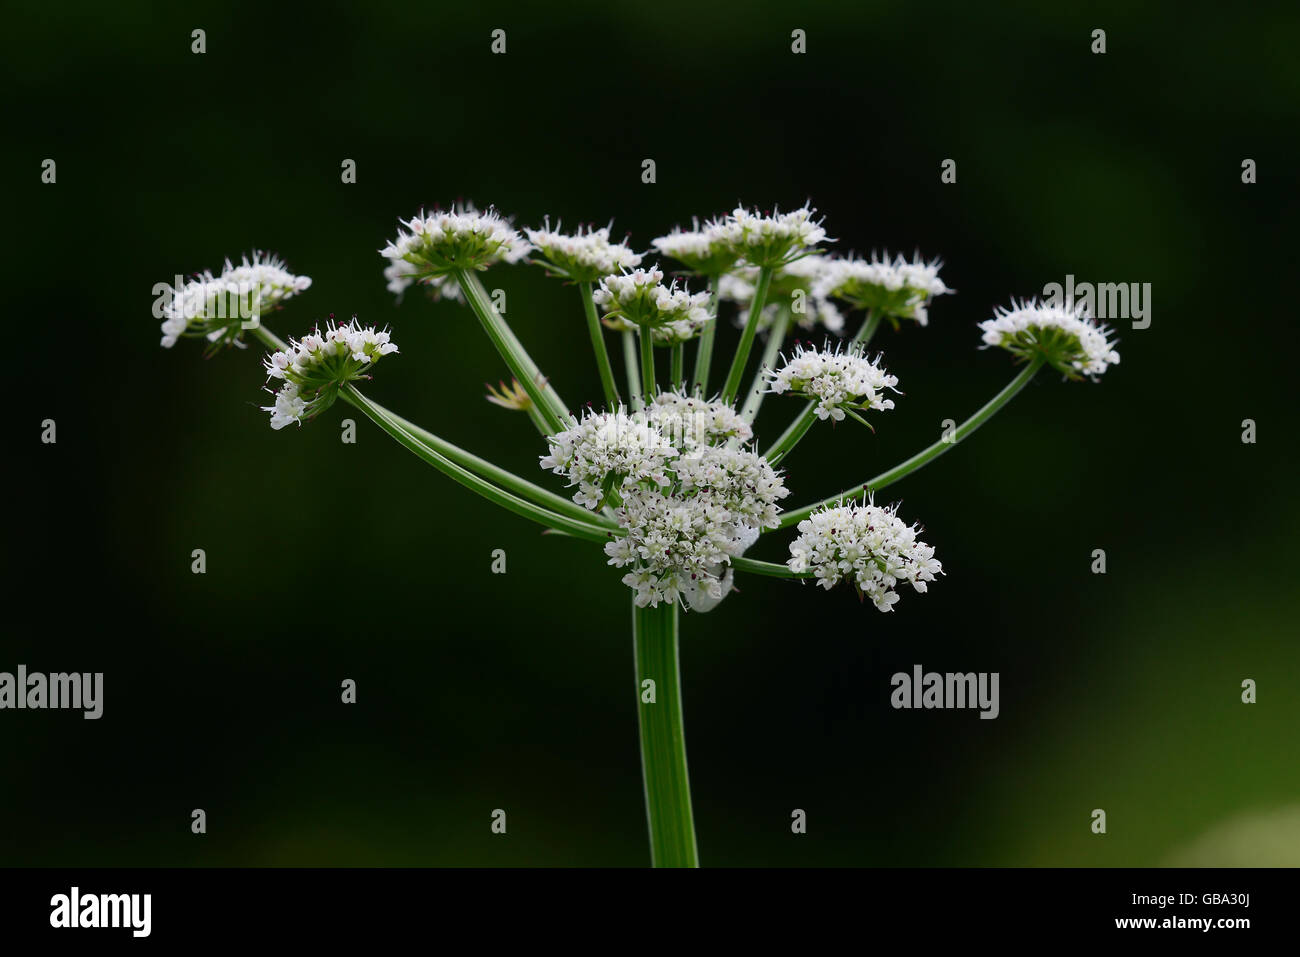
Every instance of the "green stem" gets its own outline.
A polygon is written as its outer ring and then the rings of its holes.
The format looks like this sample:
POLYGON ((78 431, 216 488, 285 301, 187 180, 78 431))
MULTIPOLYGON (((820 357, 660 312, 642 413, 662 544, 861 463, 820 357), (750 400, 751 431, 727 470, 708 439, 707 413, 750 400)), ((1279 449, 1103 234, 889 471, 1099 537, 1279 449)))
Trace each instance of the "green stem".
POLYGON ((785 565, 741 557, 732 557, 731 564, 735 570, 767 577, 790 579, 796 579, 814 577, 814 572, 797 573, 793 572, 785 565))
MULTIPOLYGON (((580 521, 603 523, 600 518, 571 500, 522 478, 491 462, 465 450, 368 399, 376 410, 434 451, 460 466, 529 500, 580 521)), ((286 350, 288 345, 263 325, 254 332, 269 349, 286 350)), ((340 391, 340 398, 354 406, 358 405, 352 394, 356 388, 351 386, 340 391)))
POLYGON ((499 488, 435 451, 397 424, 391 416, 357 390, 353 385, 347 383, 339 392, 393 438, 423 461, 433 466, 460 484, 503 508, 550 528, 592 541, 601 542, 609 541, 610 530, 588 521, 579 521, 549 510, 499 488))
POLYGON ((873 309, 868 309, 864 323, 851 341, 851 345, 862 345, 864 352, 866 346, 872 339, 880 324, 882 316, 873 309))
POLYGON ((677 604, 665 603, 653 608, 633 608, 636 686, 643 776, 653 867, 697 867, 699 863, 694 827, 685 745, 680 676, 677 604))
POLYGON ((587 321, 588 329, 597 363, 604 393, 607 409, 614 412, 620 405, 620 400, 616 385, 612 368, 603 336, 603 328, 599 319, 593 297, 592 283, 588 282, 580 282, 579 288, 587 321))
POLYGON ((681 391, 684 379, 684 343, 678 342, 671 347, 671 377, 673 389, 681 391))
POLYGON ((654 396, 656 388, 654 357, 653 330, 647 326, 638 326, 638 335, 640 342, 640 350, 642 389, 643 400, 647 403, 654 396))
POLYGON ((775 321, 768 331, 768 338, 760 364, 754 376, 749 392, 742 409, 742 417, 746 423, 753 423, 766 396, 764 371, 774 367, 790 323, 791 313, 788 307, 782 306, 778 311, 775 321))
POLYGON ((711 295, 711 305, 713 316, 705 325, 698 340, 693 377, 693 391, 698 395, 707 397, 707 392, 713 347, 717 326, 720 301, 718 294, 721 276, 709 276, 708 285, 711 295))
POLYGON ((800 521, 819 508, 833 506, 848 498, 856 496, 863 490, 876 491, 896 482, 927 464, 965 439, 1011 400, 1033 377, 1044 364, 1040 355, 1034 359, 1023 369, 994 397, 953 432, 895 467, 869 480, 862 486, 847 490, 806 507, 782 514, 780 527, 786 527, 800 521))
POLYGON ((817 403, 810 401, 804 407, 796 418, 768 451, 763 454, 772 466, 777 464, 789 453, 808 431, 816 420, 817 403))
POLYGON ((640 410, 643 406, 641 395, 641 387, 638 366, 638 352, 636 338, 636 332, 632 330, 625 330, 622 335, 625 370, 633 411, 640 410))
POLYGON ((492 343, 539 410, 551 433, 562 431, 569 417, 567 408, 554 389, 547 381, 508 325, 497 311, 477 274, 460 268, 455 274, 461 289, 492 343))
POLYGON ((765 266, 760 268, 747 320, 722 392, 722 401, 728 404, 733 403, 737 395, 759 323, 759 318, 766 303, 767 296, 774 270, 772 267, 765 266))

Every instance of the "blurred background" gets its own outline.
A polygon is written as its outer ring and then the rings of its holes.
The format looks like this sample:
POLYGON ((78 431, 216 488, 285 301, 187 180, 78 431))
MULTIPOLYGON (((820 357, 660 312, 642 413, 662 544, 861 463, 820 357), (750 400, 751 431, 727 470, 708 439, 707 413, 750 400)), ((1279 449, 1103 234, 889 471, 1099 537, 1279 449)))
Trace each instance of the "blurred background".
MULTIPOLYGON (((368 393, 428 429, 530 477, 544 448, 527 421, 482 399, 505 370, 467 308, 386 293, 378 251, 422 205, 492 202, 523 225, 609 221, 639 249, 675 225, 745 204, 819 207, 839 252, 885 249, 941 257, 952 295, 934 303, 930 324, 875 339, 906 394, 877 430, 817 428, 788 461, 791 508, 861 482, 933 441, 944 418, 965 419, 1013 375, 1008 355, 977 349, 976 321, 1055 280, 1152 283, 1151 328, 1119 326, 1121 363, 1094 386, 1044 374, 971 440, 886 493, 935 545, 948 575, 883 616, 846 591, 750 577, 713 613, 682 618, 686 721, 701 858, 707 866, 1300 864, 1300 656, 1296 644, 1294 445, 1297 66, 1295 9, 1195 16, 1181 7, 906 4, 409 5, 117 4, 17 4, 6 36, 8 288, 15 293, 6 592, 0 671, 104 671, 106 713, 0 712, 0 863, 36 865, 645 865, 648 861, 632 681, 629 593, 595 547, 548 535, 454 486, 341 405, 301 430, 269 430, 257 348, 204 360, 195 341, 160 350, 151 287, 255 248, 274 250, 314 285, 267 325, 297 336, 331 313, 392 326, 402 354, 385 362, 368 393), (1000 672, 1001 713, 891 710, 889 676, 919 663, 927 670, 1000 672), (339 442, 343 417, 359 419, 356 445, 339 442), (208 834, 190 834, 191 809, 207 811, 208 834), (793 808, 808 812, 808 834, 789 833, 793 808), (508 811, 508 835, 490 834, 494 808, 508 811), (357 681, 358 704, 340 704, 342 679, 357 681), (57 420, 57 445, 37 441, 45 418, 57 420), (489 54, 494 28, 507 30, 507 54, 489 54), (190 573, 192 549, 206 550, 207 575, 190 573), (39 182, 45 157, 57 160, 57 184, 39 182), (507 551, 507 575, 489 573, 495 548, 507 551), (1092 809, 1106 809, 1107 834, 1090 832, 1092 809), (1243 159, 1258 162, 1258 183, 1242 185, 1243 159), (806 30, 807 54, 791 53, 791 30, 806 30), (1245 678, 1258 682, 1258 704, 1240 702, 1245 678), (945 158, 957 160, 957 183, 939 182, 945 158), (642 159, 656 160, 657 183, 641 183, 642 159), (206 30, 207 53, 190 53, 194 28, 206 30), (1096 548, 1107 551, 1107 574, 1090 573, 1096 548), (357 161, 357 183, 339 182, 346 158, 357 161), (1095 28, 1106 30, 1107 53, 1090 53, 1095 28), (1257 444, 1240 441, 1245 418, 1257 422, 1257 444)), ((572 403, 599 396, 576 291, 521 265, 491 270, 518 335, 572 403)), ((758 424, 770 442, 796 407, 771 397, 758 424)), ((761 541, 751 555, 781 561, 789 533, 761 541)), ((737 336, 726 311, 716 374, 737 336)))

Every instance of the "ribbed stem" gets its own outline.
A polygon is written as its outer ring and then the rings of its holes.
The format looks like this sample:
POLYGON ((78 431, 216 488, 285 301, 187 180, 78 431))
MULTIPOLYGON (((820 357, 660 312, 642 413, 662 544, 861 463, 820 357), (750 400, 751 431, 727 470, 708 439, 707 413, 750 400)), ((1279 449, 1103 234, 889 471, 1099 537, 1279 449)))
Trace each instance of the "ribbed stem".
POLYGON ((768 451, 763 454, 772 466, 777 464, 788 454, 807 432, 816 420, 816 413, 817 403, 809 401, 804 407, 796 418, 768 451))
POLYGON ((868 309, 864 323, 852 340, 851 344, 862 345, 864 352, 866 346, 873 337, 880 324, 881 316, 873 309, 868 309))
POLYGON ((948 437, 943 437, 925 449, 891 469, 869 480, 863 485, 849 489, 816 503, 782 515, 780 527, 785 527, 798 522, 819 508, 836 505, 843 500, 858 496, 864 489, 875 491, 892 484, 924 466, 965 439, 1005 405, 1029 382, 1042 366, 1044 361, 1041 356, 1031 361, 1013 380, 979 410, 964 422, 948 437))
POLYGON ((647 404, 656 392, 656 384, 654 358, 653 331, 647 326, 638 326, 638 333, 640 348, 642 397, 647 404))
POLYGON ((508 325, 497 311, 476 272, 461 269, 454 274, 472 310, 479 319, 485 332, 509 368, 540 412, 551 433, 562 431, 569 416, 567 408, 554 389, 547 381, 508 325))
POLYGON ((671 379, 673 389, 680 390, 683 384, 684 376, 684 343, 676 343, 671 348, 671 379))
POLYGON ((664 602, 655 608, 632 608, 636 669, 636 684, 642 764, 652 861, 654 867, 697 867, 699 863, 694 827, 685 744, 680 675, 677 604, 664 602))
POLYGON ((643 407, 639 370, 638 365, 639 361, 637 341, 637 332, 625 329, 622 333, 622 340, 625 370, 632 408, 635 412, 643 407))
POLYGON ((711 308, 714 315, 705 325, 698 339, 693 376, 693 392, 698 395, 707 397, 708 383, 714 342, 718 320, 718 312, 720 303, 718 292, 721 276, 711 276, 707 282, 711 295, 711 308))
POLYGON ((582 299, 589 332, 598 367, 607 408, 612 412, 618 408, 620 401, 607 349, 603 336, 603 328, 599 319, 593 297, 592 283, 583 281, 579 286, 580 295, 582 299))
POLYGON ((788 307, 782 306, 778 311, 772 326, 768 331, 768 337, 762 358, 753 378, 749 393, 746 398, 741 413, 745 422, 752 423, 755 419, 766 395, 764 370, 774 367, 786 334, 792 314, 788 307))
POLYGON ((773 268, 765 266, 760 268, 747 320, 722 392, 722 400, 729 404, 735 401, 757 330, 759 318, 766 303, 767 296, 773 274, 773 268))

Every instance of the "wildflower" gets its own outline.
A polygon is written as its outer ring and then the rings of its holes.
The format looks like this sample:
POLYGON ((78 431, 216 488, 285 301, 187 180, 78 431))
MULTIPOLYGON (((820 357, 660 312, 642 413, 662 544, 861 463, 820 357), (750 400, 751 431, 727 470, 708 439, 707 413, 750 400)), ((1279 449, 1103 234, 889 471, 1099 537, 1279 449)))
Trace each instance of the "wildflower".
POLYGON ((515 411, 526 411, 532 407, 532 401, 517 379, 512 378, 509 386, 502 380, 498 386, 486 385, 488 390, 487 401, 498 406, 515 411))
POLYGON ((893 400, 882 395, 885 389, 896 391, 897 377, 887 373, 879 364, 879 359, 872 361, 853 348, 846 351, 808 348, 798 344, 792 357, 781 368, 764 372, 770 379, 770 392, 777 394, 789 392, 805 396, 817 403, 816 414, 819 419, 844 420, 847 411, 862 410, 888 410, 894 408, 893 400))
POLYGON ((202 272, 172 292, 163 310, 161 346, 170 349, 181 336, 202 335, 216 348, 224 344, 240 344, 243 322, 257 319, 279 308, 283 302, 308 288, 312 281, 310 277, 290 274, 281 259, 255 250, 251 257, 243 257, 237 267, 227 258, 221 276, 214 277, 210 271, 202 272))
POLYGON ((935 548, 917 539, 917 526, 908 526, 895 516, 896 507, 884 508, 866 502, 821 509, 798 524, 799 536, 791 543, 788 567, 797 574, 813 573, 818 585, 829 590, 842 580, 850 580, 861 598, 869 598, 878 610, 886 613, 900 599, 895 587, 901 582, 908 582, 916 592, 926 592, 928 583, 943 572, 941 562, 933 558, 935 548))
POLYGON ((729 230, 720 220, 712 220, 701 225, 698 219, 693 219, 693 230, 685 231, 675 227, 669 234, 652 239, 652 246, 661 254, 681 263, 698 276, 720 276, 734 268, 739 258, 729 230))
POLYGON ((816 210, 806 206, 784 214, 774 209, 771 214, 764 214, 738 206, 722 223, 724 234, 734 254, 754 266, 774 268, 784 265, 806 254, 815 246, 827 239, 825 231, 813 216, 816 210))
POLYGON ((544 266, 549 273, 577 282, 595 282, 604 276, 638 266, 643 258, 625 245, 610 242, 610 227, 597 229, 580 227, 571 235, 550 229, 549 219, 543 228, 524 230, 528 240, 543 257, 543 261, 533 260, 544 266))
MULTIPOLYGON (((810 330, 820 324, 830 332, 839 336, 844 329, 844 317, 830 300, 813 296, 812 287, 835 260, 827 256, 809 255, 786 264, 774 273, 769 289, 767 304, 760 315, 760 331, 765 332, 770 328, 780 309, 788 309, 799 328, 810 330)), ((736 302, 740 307, 741 326, 748 321, 748 308, 754 296, 758 267, 746 266, 722 277, 718 289, 720 299, 736 302)))
POLYGON ((379 252, 393 263, 403 262, 413 267, 413 271, 385 275, 391 280, 447 277, 457 270, 484 270, 498 262, 516 263, 526 255, 531 247, 509 223, 492 208, 482 213, 471 206, 456 206, 450 211, 423 212, 404 223, 406 230, 400 230, 396 239, 379 252))
POLYGON ((378 331, 374 326, 363 327, 354 319, 347 324, 337 325, 331 321, 322 335, 320 328, 298 340, 291 339, 289 348, 271 354, 263 361, 269 378, 283 381, 274 404, 261 410, 272 413, 271 426, 277 430, 292 422, 300 423, 320 413, 334 403, 341 385, 365 377, 364 373, 386 355, 399 352, 387 331, 378 331))
POLYGON ((859 309, 870 309, 889 320, 897 328, 899 319, 913 319, 923 326, 928 323, 928 304, 933 297, 952 292, 938 276, 940 261, 924 262, 917 258, 910 262, 900 256, 891 259, 887 256, 864 260, 852 258, 833 260, 813 284, 812 291, 816 299, 840 299, 859 309))
POLYGON ((668 486, 667 463, 679 453, 656 426, 639 413, 629 414, 621 407, 612 412, 587 413, 578 425, 548 437, 549 454, 541 458, 540 464, 554 473, 567 476, 570 485, 578 488, 573 501, 593 510, 603 507, 612 492, 622 496, 638 485, 668 486))
POLYGON ((1094 380, 1120 361, 1109 328, 1091 321, 1084 306, 1052 306, 1033 301, 1013 302, 1010 308, 998 307, 994 317, 979 324, 985 346, 999 346, 1025 361, 1039 356, 1069 379, 1080 380, 1086 375, 1094 380))
POLYGON ((384 279, 388 280, 386 288, 397 296, 400 301, 406 290, 415 282, 426 288, 431 298, 435 301, 446 299, 459 302, 463 300, 463 293, 455 279, 447 275, 420 277, 420 269, 411 263, 401 259, 390 262, 383 270, 384 279))
POLYGON ((654 343, 668 345, 686 341, 697 335, 712 317, 709 307, 710 297, 707 292, 691 294, 686 288, 678 288, 676 279, 666 285, 662 283, 663 273, 658 267, 605 276, 593 294, 593 301, 602 311, 604 324, 612 329, 624 330, 641 327, 651 330, 654 343))
POLYGON ((734 440, 738 443, 746 443, 753 438, 752 428, 732 406, 717 400, 707 400, 679 391, 661 391, 655 395, 644 411, 645 415, 675 447, 688 451, 702 445, 720 445, 734 440))

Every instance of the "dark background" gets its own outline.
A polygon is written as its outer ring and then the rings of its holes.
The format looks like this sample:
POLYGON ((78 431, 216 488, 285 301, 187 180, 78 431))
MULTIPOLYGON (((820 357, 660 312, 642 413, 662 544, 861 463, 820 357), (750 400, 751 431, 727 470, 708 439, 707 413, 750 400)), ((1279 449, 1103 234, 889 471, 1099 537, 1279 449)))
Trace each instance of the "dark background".
MULTIPOLYGON (((1120 328, 1122 363, 1095 385, 1042 376, 968 443, 888 491, 937 547, 948 576, 883 616, 844 591, 749 577, 715 613, 683 617, 686 716, 701 859, 711 865, 1300 863, 1293 435, 1297 72, 1295 11, 1131 5, 742 4, 344 6, 21 4, 6 26, 9 389, 7 607, 0 670, 104 671, 106 716, 94 723, 70 712, 0 712, 0 862, 23 864, 643 865, 648 859, 636 732, 627 592, 591 545, 548 536, 451 484, 341 406, 302 430, 270 431, 256 348, 203 361, 194 341, 159 350, 151 287, 256 247, 278 251, 313 287, 267 325, 296 336, 331 312, 391 326, 401 347, 367 391, 404 416, 531 478, 543 448, 528 421, 485 404, 482 385, 505 371, 466 308, 386 293, 377 251, 422 204, 494 203, 522 224, 614 220, 639 249, 672 226, 744 203, 819 206, 839 251, 885 249, 943 256, 952 295, 934 304, 931 325, 877 338, 906 395, 877 431, 817 429, 788 462, 791 508, 862 481, 934 440, 942 419, 968 416, 1013 374, 1007 355, 975 348, 991 307, 1065 280, 1153 283, 1151 328, 1120 328), (1002 716, 891 710, 888 677, 917 663, 939 671, 1000 671, 1002 716), (343 416, 359 419, 356 446, 338 441, 343 416), (790 835, 791 808, 808 811, 808 835, 790 835), (508 811, 509 835, 489 833, 492 809, 508 811), (343 678, 358 681, 359 704, 338 702, 343 678), (1259 704, 1240 704, 1242 679, 1258 681, 1259 704), (492 549, 508 551, 508 574, 490 575, 492 549), (1108 834, 1089 832, 1092 808, 1108 811, 1108 834), (191 549, 207 550, 207 575, 190 574, 191 549), (1092 549, 1107 550, 1109 573, 1090 574, 1092 549), (57 185, 40 184, 43 158, 57 159, 57 185), (957 159, 958 183, 940 184, 942 159, 957 159), (58 444, 39 444, 44 418, 57 420, 58 444), (209 833, 190 834, 190 809, 202 807, 209 833), (807 55, 789 52, 793 28, 807 30, 807 55), (658 183, 640 183, 641 159, 656 159, 658 183), (508 54, 488 53, 496 27, 507 30, 508 54), (207 54, 191 54, 191 29, 207 30, 207 54), (1242 419, 1258 422, 1258 444, 1240 442, 1242 419), (358 183, 340 183, 342 159, 357 161, 358 183), (1088 50, 1096 27, 1107 30, 1107 54, 1088 50), (1240 182, 1246 157, 1258 162, 1258 184, 1240 182)), ((572 403, 599 395, 575 291, 523 266, 489 271, 519 335, 572 403)), ((759 424, 769 441, 794 407, 770 398, 759 424)), ((787 533, 751 553, 781 561, 787 533)), ((725 330, 716 375, 736 333, 725 330)))

